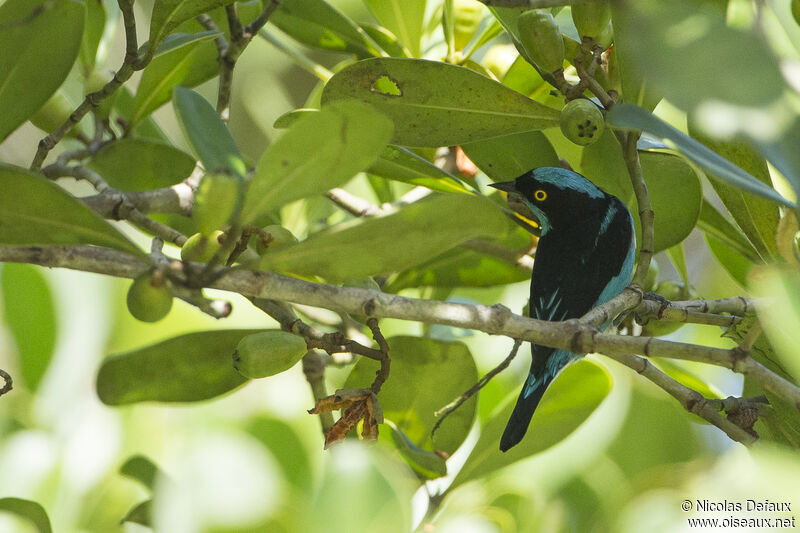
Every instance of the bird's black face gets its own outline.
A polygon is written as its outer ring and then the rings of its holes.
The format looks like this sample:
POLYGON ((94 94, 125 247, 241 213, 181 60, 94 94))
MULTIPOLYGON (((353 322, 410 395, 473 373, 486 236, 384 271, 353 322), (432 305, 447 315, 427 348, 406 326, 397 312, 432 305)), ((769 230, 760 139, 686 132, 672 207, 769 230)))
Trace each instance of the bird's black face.
POLYGON ((581 175, 569 170, 552 167, 541 167, 528 172, 512 181, 491 184, 491 186, 507 192, 509 207, 527 217, 532 213, 540 223, 543 235, 554 228, 565 229, 597 212, 599 207, 604 207, 607 200, 607 195, 581 175))

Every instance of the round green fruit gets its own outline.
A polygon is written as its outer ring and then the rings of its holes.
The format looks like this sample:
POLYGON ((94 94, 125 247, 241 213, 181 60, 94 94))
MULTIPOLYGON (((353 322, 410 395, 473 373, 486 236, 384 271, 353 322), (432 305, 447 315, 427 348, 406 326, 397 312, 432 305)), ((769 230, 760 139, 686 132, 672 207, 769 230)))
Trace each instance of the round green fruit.
POLYGON ((266 331, 245 336, 239 343, 233 355, 233 365, 235 370, 247 378, 256 379, 274 375, 289 369, 297 363, 308 350, 304 339, 291 333, 280 331, 266 331))
POLYGON ((38 128, 48 133, 57 130, 70 116, 74 108, 69 102, 65 95, 61 91, 57 91, 30 117, 30 121, 38 128))
POLYGON ((523 12, 517 20, 520 40, 527 55, 539 68, 547 72, 552 72, 562 68, 565 57, 564 41, 558 26, 549 10, 536 9, 523 12))
POLYGON ((173 297, 167 281, 160 272, 155 271, 144 274, 134 280, 127 293, 127 307, 132 316, 141 321, 148 322, 156 322, 165 317, 171 309, 173 297))
POLYGON ((221 247, 224 232, 217 230, 207 236, 200 233, 196 233, 189 237, 181 249, 181 259, 184 261, 209 262, 221 247))
POLYGON ((572 5, 571 10, 573 21, 581 37, 590 37, 597 40, 607 28, 611 19, 611 11, 610 6, 607 0, 594 0, 586 2, 572 5))
POLYGON ((195 195, 192 216, 200 233, 207 234, 225 227, 229 222, 239 206, 242 183, 241 178, 221 173, 209 173, 202 178, 195 195))
POLYGON ((266 241, 258 234, 251 236, 251 242, 259 255, 263 255, 268 252, 273 252, 285 248, 298 242, 297 238, 289 230, 282 226, 278 225, 271 225, 261 228, 266 235, 266 241))
POLYGON ((577 99, 568 102, 562 110, 560 118, 560 124, 561 130, 565 137, 574 143, 583 146, 589 145, 595 142, 601 137, 605 127, 605 123, 603 115, 596 105, 589 100, 585 99, 577 99))

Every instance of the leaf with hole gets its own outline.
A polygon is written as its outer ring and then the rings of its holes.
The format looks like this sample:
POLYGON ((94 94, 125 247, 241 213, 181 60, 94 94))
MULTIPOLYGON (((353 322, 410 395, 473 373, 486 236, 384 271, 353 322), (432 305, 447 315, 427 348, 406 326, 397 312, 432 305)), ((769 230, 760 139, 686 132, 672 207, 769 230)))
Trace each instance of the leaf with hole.
POLYGON ((391 134, 392 123, 369 106, 355 102, 348 102, 303 115, 276 141, 264 153, 247 190, 241 221, 246 224, 273 210, 296 200, 317 194, 321 194, 348 181, 357 173, 364 170, 374 163, 388 141, 391 134))
POLYGON ((3 192, 0 196, 0 244, 21 245, 63 245, 90 244, 112 248, 142 257, 144 253, 108 222, 53 182, 22 169, 0 164, 0 181, 3 185, 3 192))
POLYGON ((432 147, 456 145, 489 138, 557 126, 560 114, 558 110, 536 102, 490 79, 467 68, 434 61, 398 58, 374 58, 361 61, 344 68, 332 77, 324 88, 322 99, 323 107, 337 101, 355 99, 370 103, 394 122, 393 143, 407 146, 432 147))
POLYGON ((437 195, 436 197, 417 202, 385 216, 354 220, 315 234, 298 244, 264 256, 260 265, 263 270, 274 270, 308 276, 322 276, 329 280, 343 281, 349 279, 396 272, 424 262, 470 238, 501 236, 508 229, 508 221, 494 204, 486 199, 469 195, 437 195))
POLYGON ((83 0, 8 0, 0 6, 0 98, 0 142, 30 117, 37 109, 43 105, 65 80, 78 56, 82 41, 85 13, 83 0), (42 36, 58 36, 57 46, 42 36))

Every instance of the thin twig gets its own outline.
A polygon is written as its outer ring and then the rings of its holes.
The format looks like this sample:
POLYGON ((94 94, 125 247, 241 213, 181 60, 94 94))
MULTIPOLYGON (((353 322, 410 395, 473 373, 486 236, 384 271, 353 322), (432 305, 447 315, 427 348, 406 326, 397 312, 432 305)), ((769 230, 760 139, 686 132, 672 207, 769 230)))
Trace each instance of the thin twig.
POLYGON ((624 158, 629 174, 637 202, 641 228, 641 235, 642 241, 640 245, 637 267, 632 283, 641 287, 644 283, 654 251, 654 212, 652 208, 638 155, 637 144, 640 134, 636 132, 630 131, 628 132, 616 132, 622 146, 624 158))
POLYGON ((379 347, 379 350, 382 355, 380 367, 370 388, 373 394, 377 395, 388 377, 390 370, 391 360, 389 354, 389 346, 379 327, 378 319, 370 317, 366 323, 372 332, 373 338, 379 347))
POLYGON ((471 387, 451 402, 446 405, 435 412, 434 415, 439 418, 433 427, 430 433, 431 440, 440 426, 447 417, 481 389, 495 376, 508 367, 512 360, 516 357, 519 348, 522 342, 520 339, 515 339, 514 344, 508 356, 497 366, 482 377, 471 387))

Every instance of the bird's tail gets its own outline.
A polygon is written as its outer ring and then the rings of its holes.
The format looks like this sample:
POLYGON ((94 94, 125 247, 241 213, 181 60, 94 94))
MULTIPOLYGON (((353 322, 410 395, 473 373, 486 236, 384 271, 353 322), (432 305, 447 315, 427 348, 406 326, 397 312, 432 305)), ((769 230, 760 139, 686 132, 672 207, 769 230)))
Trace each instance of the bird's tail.
POLYGON ((547 376, 545 372, 543 379, 537 379, 531 372, 522 390, 502 436, 500 443, 500 450, 504 452, 519 443, 524 436, 529 426, 532 416, 554 376, 547 376))

